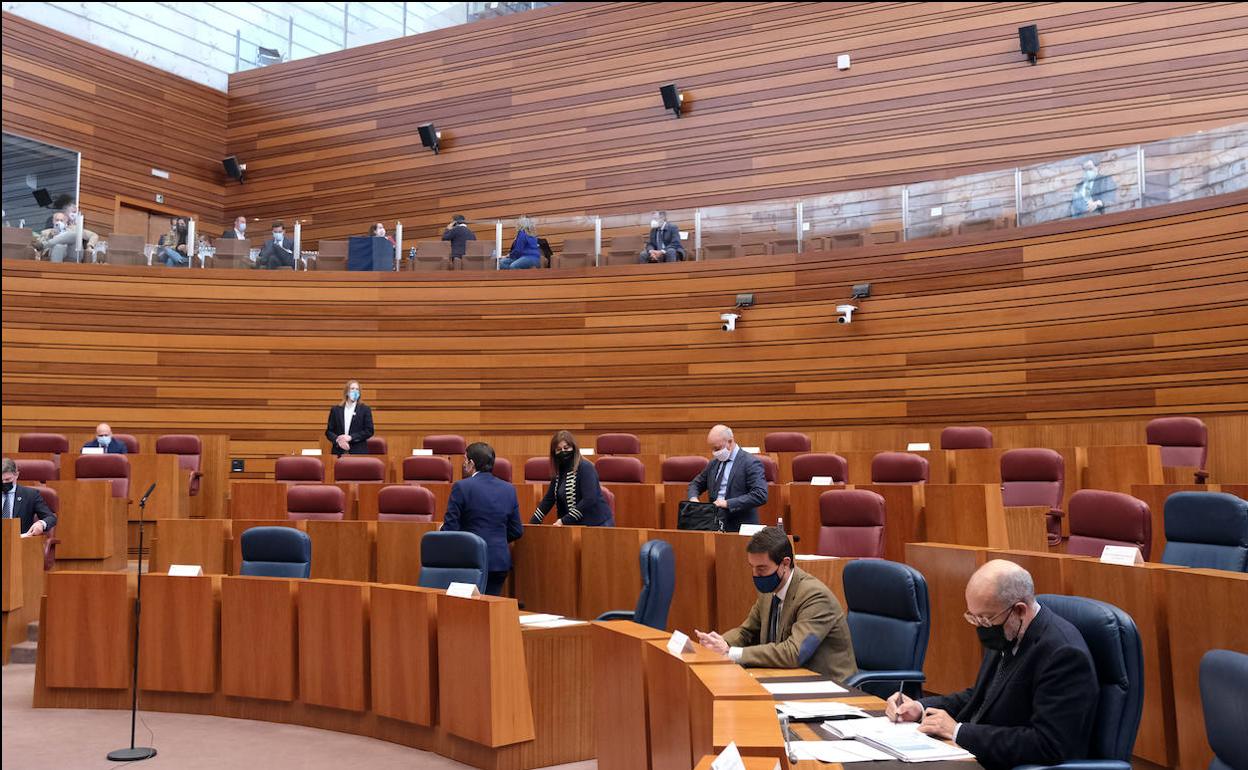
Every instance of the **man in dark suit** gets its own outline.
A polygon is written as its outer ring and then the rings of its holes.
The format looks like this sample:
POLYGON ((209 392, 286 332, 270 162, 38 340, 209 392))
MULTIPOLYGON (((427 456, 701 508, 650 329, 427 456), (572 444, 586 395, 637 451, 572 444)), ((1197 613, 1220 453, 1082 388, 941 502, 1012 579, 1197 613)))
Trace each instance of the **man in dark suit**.
POLYGON ((243 240, 247 238, 246 233, 247 218, 241 215, 235 218, 233 229, 225 230, 220 238, 224 239, 243 240))
POLYGON ((492 475, 496 453, 487 443, 475 442, 466 448, 462 479, 453 485, 442 527, 442 531, 463 531, 475 533, 484 539, 487 547, 488 576, 486 594, 499 595, 512 565, 509 543, 523 536, 523 528, 519 515, 517 494, 513 485, 492 475))
POLYGON ((651 221, 651 230, 646 244, 639 257, 639 263, 675 262, 684 260, 685 254, 681 241, 679 229, 676 224, 668 222, 666 211, 656 211, 651 221))
POLYGON ((56 525, 56 516, 49 508, 38 491, 32 488, 17 484, 19 472, 15 462, 6 456, 2 463, 3 499, 3 518, 19 518, 21 522, 21 530, 24 535, 40 535, 56 525))
POLYGON ((452 221, 440 239, 451 243, 451 257, 452 261, 462 259, 466 253, 466 242, 477 240, 474 232, 469 228, 463 215, 457 214, 453 216, 452 221))
POLYGON ((1083 163, 1083 177, 1075 187, 1071 204, 1071 216, 1076 217, 1091 213, 1105 213, 1106 207, 1115 203, 1116 193, 1116 184, 1113 177, 1101 174, 1095 161, 1090 159, 1083 163))
POLYGON ((272 226, 272 237, 264 242, 257 260, 256 267, 262 269, 271 269, 292 268, 294 264, 294 245, 292 240, 285 235, 283 221, 275 221, 272 226))
POLYGON ((100 423, 96 429, 96 438, 83 444, 83 448, 91 448, 95 447, 103 449, 104 453, 125 454, 129 451, 125 443, 113 437, 111 427, 105 423, 100 423))
POLYGON ((700 495, 706 491, 709 500, 721 509, 724 531, 737 532, 742 524, 759 524, 758 507, 767 504, 768 492, 762 462, 736 444, 731 428, 724 425, 715 425, 707 436, 714 459, 687 486, 690 501, 697 502, 700 495))
POLYGON ((1011 561, 991 560, 973 574, 966 589, 967 619, 974 627, 986 651, 974 686, 961 692, 915 701, 898 692, 888 699, 886 714, 897 721, 918 721, 920 731, 938 738, 952 740, 975 756, 988 770, 1034 764, 1047 765, 1087 757, 1097 703, 1098 683, 1092 658, 1080 632, 1070 623, 1037 603, 1032 578, 1026 570, 1011 561))

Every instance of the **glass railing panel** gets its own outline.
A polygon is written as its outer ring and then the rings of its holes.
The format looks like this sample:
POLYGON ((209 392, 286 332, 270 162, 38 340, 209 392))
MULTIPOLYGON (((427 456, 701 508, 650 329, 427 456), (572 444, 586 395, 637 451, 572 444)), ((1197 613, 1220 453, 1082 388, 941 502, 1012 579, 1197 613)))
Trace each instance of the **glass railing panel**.
POLYGON ((1019 171, 1020 207, 1019 226, 1027 226, 1055 220, 1128 210, 1140 207, 1139 164, 1138 147, 1132 146, 1026 167, 1019 171))
POLYGON ((903 220, 903 194, 901 185, 874 189, 833 193, 802 201, 802 253, 808 253, 898 242, 902 240, 903 220))
POLYGON ((951 236, 1010 228, 1015 225, 1015 171, 1001 170, 930 182, 908 185, 906 189, 907 203, 906 240, 951 236))
POLYGON ((794 201, 739 204, 704 208, 700 210, 700 242, 699 261, 771 254, 791 254, 797 252, 797 207, 794 201))
POLYGON ((1143 205, 1150 206, 1195 199, 1242 190, 1248 187, 1248 123, 1241 123, 1187 136, 1164 140, 1141 147, 1145 172, 1143 205))
MULTIPOLYGON (((556 215, 552 216, 533 217, 536 229, 531 233, 550 247, 549 267, 560 268, 583 268, 597 265, 596 216, 556 215)), ((515 236, 515 227, 504 232, 504 253, 509 249, 515 236)))
MULTIPOLYGON (((639 264, 642 260, 642 253, 650 243, 650 239, 657 212, 647 212, 634 214, 602 216, 602 225, 600 265, 639 264)), ((674 242, 664 241, 661 245, 673 245, 678 259, 692 261, 695 257, 697 212, 693 209, 664 211, 668 225, 675 225, 679 241, 674 242)), ((663 249, 665 257, 654 256, 655 261, 665 260, 667 249, 663 249)), ((646 259, 651 259, 648 253, 646 259)))

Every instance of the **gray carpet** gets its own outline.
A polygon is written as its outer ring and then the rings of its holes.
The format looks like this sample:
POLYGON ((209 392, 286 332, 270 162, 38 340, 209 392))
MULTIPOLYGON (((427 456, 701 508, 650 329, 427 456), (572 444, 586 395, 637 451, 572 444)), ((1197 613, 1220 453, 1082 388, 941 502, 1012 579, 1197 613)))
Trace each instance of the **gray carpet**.
MULTIPOLYGON (((437 755, 374 739, 298 726, 215 717, 140 711, 135 743, 157 748, 158 756, 136 765, 144 769, 212 770, 263 767, 267 770, 327 770, 348 767, 366 767, 372 770, 458 770, 469 767, 437 755)), ((101 770, 122 766, 104 759, 109 751, 129 745, 129 711, 30 708, 35 666, 11 664, 3 668, 2 752, 5 770, 80 768, 101 770)), ((595 760, 559 766, 559 770, 597 770, 595 760)))

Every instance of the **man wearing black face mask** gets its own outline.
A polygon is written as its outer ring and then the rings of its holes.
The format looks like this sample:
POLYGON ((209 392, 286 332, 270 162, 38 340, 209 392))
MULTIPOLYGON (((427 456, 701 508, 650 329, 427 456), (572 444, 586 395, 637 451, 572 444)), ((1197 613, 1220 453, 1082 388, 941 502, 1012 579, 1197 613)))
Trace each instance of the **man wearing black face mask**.
POLYGON ((886 714, 895 721, 920 721, 920 732, 952 741, 973 754, 985 768, 1006 768, 1035 764, 1047 765, 1087 757, 1097 701, 1098 684, 1091 656, 1081 634, 1069 622, 1037 604, 1031 574, 1011 561, 991 560, 973 574, 966 589, 966 620, 973 625, 986 652, 974 687, 957 693, 915 701, 898 692, 888 699, 886 714))
POLYGON ((56 525, 56 517, 37 490, 16 484, 20 472, 12 459, 5 457, 2 466, 3 494, 3 518, 19 518, 21 522, 21 529, 24 535, 40 535, 56 525))
POLYGON ((818 579, 795 567, 792 546, 784 531, 776 527, 766 527, 752 536, 747 546, 747 559, 753 571, 754 586, 760 596, 742 625, 722 635, 695 631, 698 640, 704 647, 720 653, 745 666, 773 668, 807 668, 842 682, 854 674, 857 669, 846 617, 835 595, 818 579))

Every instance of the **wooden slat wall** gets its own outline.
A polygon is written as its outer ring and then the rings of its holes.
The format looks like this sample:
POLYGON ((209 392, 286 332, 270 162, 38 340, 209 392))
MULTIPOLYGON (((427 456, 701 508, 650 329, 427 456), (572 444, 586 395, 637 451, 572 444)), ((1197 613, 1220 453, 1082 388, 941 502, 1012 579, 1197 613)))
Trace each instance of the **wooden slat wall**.
POLYGON ((201 218, 210 231, 222 231, 223 171, 228 98, 224 94, 7 13, 3 14, 3 130, 81 152, 80 197, 88 228, 105 235, 112 232, 118 195, 153 203, 157 194, 164 194, 166 207, 189 212, 201 218), (168 181, 150 175, 153 167, 171 172, 168 181))
POLYGON ((1237 3, 573 3, 231 75, 228 148, 249 164, 247 184, 226 187, 226 210, 267 218, 304 218, 307 241, 362 233, 371 221, 402 219, 408 239, 436 236, 452 213, 485 218, 566 213, 630 213, 821 194, 933 179, 1177 136, 1243 120, 1248 114, 1248 5, 1237 3), (1030 22, 1041 29, 1042 59, 1033 67, 1018 52, 1017 27, 1030 22), (658 85, 676 81, 688 97, 686 115, 678 120, 662 110, 658 85), (421 149, 416 125, 428 120, 445 132, 443 154, 421 149), (853 69, 839 73, 834 62, 838 53, 851 53, 853 69))
POLYGON ((230 433, 237 454, 275 454, 315 444, 346 377, 361 378, 381 435, 455 432, 496 442, 502 454, 542 453, 551 429, 566 426, 589 436, 619 428, 645 434, 650 452, 703 452, 705 429, 726 421, 756 444, 767 430, 800 429, 814 434, 822 448, 883 448, 934 437, 944 424, 1001 425, 1000 446, 1142 443, 1144 422, 1153 415, 1196 414, 1210 421, 1214 477, 1223 482, 1248 478, 1248 191, 1213 199, 950 240, 937 249, 904 244, 828 254, 747 258, 727 262, 515 274, 334 274, 199 270, 184 272, 4 261, 3 292, 4 430, 84 430, 103 419, 122 432, 215 431, 230 433), (864 279, 874 288, 852 325, 837 324, 831 309, 864 279), (745 290, 758 298, 734 334, 720 332, 718 317, 745 290))

